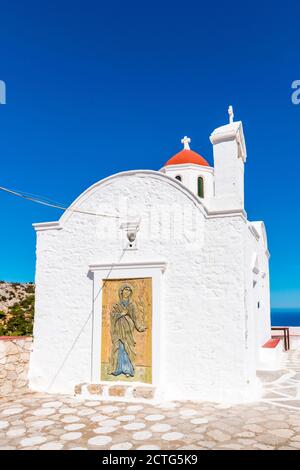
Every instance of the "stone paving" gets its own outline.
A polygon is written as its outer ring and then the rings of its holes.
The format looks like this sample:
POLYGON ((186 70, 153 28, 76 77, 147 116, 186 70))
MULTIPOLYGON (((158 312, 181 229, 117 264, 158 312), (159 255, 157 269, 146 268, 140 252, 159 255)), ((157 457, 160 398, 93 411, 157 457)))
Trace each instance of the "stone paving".
POLYGON ((277 372, 264 372, 259 375, 264 384, 265 394, 260 402, 240 405, 221 405, 205 402, 172 402, 159 404, 118 402, 90 401, 68 396, 27 392, 27 393, 0 399, 0 449, 58 449, 103 449, 122 450, 137 449, 156 450, 229 449, 238 450, 243 449, 264 450, 281 449, 300 450, 300 351, 290 351, 283 370, 277 372))
POLYGON ((296 350, 291 350, 288 354, 284 354, 283 359, 283 368, 279 371, 271 373, 260 373, 258 374, 264 384, 264 392, 263 401, 270 404, 292 410, 293 409, 300 410, 300 348, 296 350))

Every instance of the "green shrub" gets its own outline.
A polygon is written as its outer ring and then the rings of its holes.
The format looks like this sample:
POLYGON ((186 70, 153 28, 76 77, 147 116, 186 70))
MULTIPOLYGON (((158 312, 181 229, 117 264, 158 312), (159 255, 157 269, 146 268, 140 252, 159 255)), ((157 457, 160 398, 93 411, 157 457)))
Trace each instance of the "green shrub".
POLYGON ((2 320, 0 327, 0 336, 28 336, 32 335, 33 328, 34 308, 34 303, 35 297, 33 293, 29 293, 27 296, 18 302, 14 302, 14 304, 8 308, 7 314, 0 315, 0 320, 2 320))
POLYGON ((24 312, 18 312, 13 315, 6 323, 5 328, 5 335, 12 336, 28 336, 32 335, 33 327, 33 317, 27 318, 25 318, 24 312))
POLYGON ((6 334, 6 332, 5 325, 0 324, 0 336, 5 336, 6 334))
POLYGON ((26 286, 25 291, 26 293, 30 294, 34 294, 35 290, 35 286, 32 284, 28 284, 30 285, 26 286))

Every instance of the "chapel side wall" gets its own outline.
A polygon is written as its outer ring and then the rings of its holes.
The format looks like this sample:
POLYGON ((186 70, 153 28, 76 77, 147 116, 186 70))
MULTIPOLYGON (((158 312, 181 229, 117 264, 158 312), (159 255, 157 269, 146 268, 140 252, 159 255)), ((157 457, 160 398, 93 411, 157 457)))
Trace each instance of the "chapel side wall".
POLYGON ((255 369, 259 356, 259 313, 257 307, 257 303, 260 296, 260 283, 258 282, 254 287, 254 280, 259 281, 258 276, 253 271, 255 261, 258 249, 258 244, 256 239, 247 226, 246 233, 246 248, 245 271, 245 300, 247 312, 247 321, 248 325, 247 342, 248 354, 255 362, 255 369))
POLYGON ((230 400, 248 399, 251 394, 256 392, 254 358, 250 351, 252 342, 248 339, 249 330, 247 306, 245 302, 245 291, 246 285, 245 266, 246 250, 245 241, 247 228, 245 219, 241 216, 224 216, 219 218, 212 218, 207 221, 206 240, 205 248, 206 258, 205 263, 206 273, 204 277, 205 287, 205 298, 210 304, 210 317, 217 326, 215 339, 215 357, 210 367, 214 368, 217 363, 217 375, 220 385, 221 399, 230 400))
MULTIPOLYGON (((261 346, 269 340, 271 335, 270 301, 269 278, 269 257, 266 245, 261 232, 254 234, 249 228, 247 231, 247 249, 246 272, 247 276, 246 285, 246 301, 248 306, 249 336, 250 341, 250 334, 252 338, 251 343, 255 345, 255 362, 258 366, 260 358, 259 353, 261 346)), ((256 228, 259 228, 256 223, 256 228)))
POLYGON ((269 266, 269 254, 261 232, 256 236, 248 229, 247 245, 248 253, 247 269, 249 286, 248 289, 251 305, 251 310, 255 323, 255 339, 257 350, 266 342, 270 339, 271 335, 270 299, 269 266), (253 272, 253 263, 256 258, 258 273, 253 272), (256 283, 255 288, 253 284, 254 279, 256 283))
POLYGON ((269 254, 265 253, 264 255, 264 259, 265 271, 266 275, 263 282, 263 292, 262 294, 264 314, 263 326, 264 336, 261 340, 262 344, 268 340, 271 336, 271 315, 270 292, 270 283, 269 260, 269 254))
POLYGON ((259 346, 261 346, 269 340, 271 336, 271 325, 270 302, 270 292, 269 269, 269 255, 267 250, 264 244, 262 237, 260 237, 259 244, 259 249, 260 271, 259 275, 260 289, 260 297, 259 301, 260 305, 259 324, 259 331, 258 338, 259 346))

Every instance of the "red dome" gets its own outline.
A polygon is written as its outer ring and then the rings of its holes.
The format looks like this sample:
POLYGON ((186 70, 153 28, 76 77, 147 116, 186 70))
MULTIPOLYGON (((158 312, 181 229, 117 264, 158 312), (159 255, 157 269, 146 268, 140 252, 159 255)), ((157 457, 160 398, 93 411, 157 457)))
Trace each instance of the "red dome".
POLYGON ((178 153, 166 162, 164 166, 183 164, 194 164, 204 166, 209 166, 208 162, 201 156, 197 153, 191 150, 184 149, 178 153))

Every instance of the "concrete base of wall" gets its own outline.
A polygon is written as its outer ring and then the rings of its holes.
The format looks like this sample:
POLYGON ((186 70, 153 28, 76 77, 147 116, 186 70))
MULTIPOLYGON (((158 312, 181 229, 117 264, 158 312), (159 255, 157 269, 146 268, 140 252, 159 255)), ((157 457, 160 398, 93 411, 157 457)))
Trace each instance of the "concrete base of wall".
POLYGON ((259 351, 259 360, 257 370, 267 370, 271 371, 278 370, 282 367, 283 352, 283 348, 282 341, 280 341, 273 347, 261 347, 259 351))

